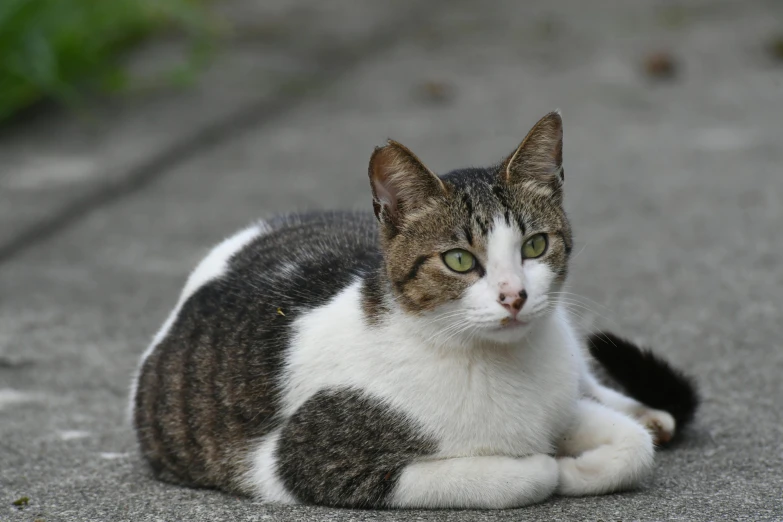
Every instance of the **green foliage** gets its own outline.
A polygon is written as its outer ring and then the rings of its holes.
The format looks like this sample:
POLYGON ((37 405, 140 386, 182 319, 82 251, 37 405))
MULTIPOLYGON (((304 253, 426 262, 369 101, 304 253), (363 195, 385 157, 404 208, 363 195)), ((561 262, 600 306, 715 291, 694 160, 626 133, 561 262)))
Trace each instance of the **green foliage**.
POLYGON ((20 110, 46 97, 71 105, 87 90, 94 89, 101 92, 110 92, 124 87, 125 79, 120 64, 120 57, 131 45, 152 32, 163 29, 173 29, 186 32, 195 50, 202 49, 208 41, 207 19, 201 0, 0 0, 0 122, 20 110))
POLYGON ((25 507, 29 505, 29 497, 25 496, 23 496, 11 503, 15 506, 20 507, 25 507))

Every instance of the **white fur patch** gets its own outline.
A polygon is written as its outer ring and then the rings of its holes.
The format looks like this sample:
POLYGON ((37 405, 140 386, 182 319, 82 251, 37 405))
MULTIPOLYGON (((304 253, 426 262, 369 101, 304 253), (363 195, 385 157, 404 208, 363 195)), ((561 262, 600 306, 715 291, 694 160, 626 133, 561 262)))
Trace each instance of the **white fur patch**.
POLYGON ((516 225, 508 225, 502 216, 497 216, 494 221, 494 225, 488 236, 486 276, 485 277, 496 292, 493 298, 497 300, 497 293, 503 291, 502 287, 506 285, 514 288, 517 292, 523 289, 525 284, 523 277, 523 266, 521 250, 522 244, 522 236, 516 225))
POLYGON ((277 466, 275 456, 280 430, 278 429, 264 437, 250 456, 249 473, 241 480, 243 488, 251 494, 265 501, 288 504, 297 504, 297 500, 289 493, 278 476, 276 470, 277 466))
POLYGON ((226 239, 213 248, 191 273, 181 293, 177 303, 162 326, 154 336, 153 340, 142 355, 135 374, 132 381, 127 415, 128 419, 132 419, 133 411, 133 404, 138 384, 139 373, 144 362, 158 345, 165 337, 178 316, 183 304, 200 288, 210 282, 223 276, 228 268, 229 260, 256 238, 270 230, 265 222, 259 222, 226 239))

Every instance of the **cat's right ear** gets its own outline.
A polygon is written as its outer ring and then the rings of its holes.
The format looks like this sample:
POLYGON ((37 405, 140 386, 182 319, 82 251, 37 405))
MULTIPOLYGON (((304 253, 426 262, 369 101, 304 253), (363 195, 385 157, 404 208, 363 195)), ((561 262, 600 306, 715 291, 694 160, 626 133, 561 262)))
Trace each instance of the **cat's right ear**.
POLYGON ((443 182, 418 159, 408 148, 391 139, 385 147, 376 147, 371 157, 368 171, 372 187, 374 212, 380 222, 391 226, 395 230, 402 224, 407 213, 421 208, 434 199, 447 195, 447 189, 443 182))

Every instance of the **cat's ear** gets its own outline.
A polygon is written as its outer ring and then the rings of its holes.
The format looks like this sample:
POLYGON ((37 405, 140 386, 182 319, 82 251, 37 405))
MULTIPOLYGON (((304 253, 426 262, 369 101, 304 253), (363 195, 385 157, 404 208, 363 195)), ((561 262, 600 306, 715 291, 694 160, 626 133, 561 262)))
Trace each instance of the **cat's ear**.
POLYGON ((562 119, 558 111, 548 113, 536 123, 513 154, 506 159, 501 168, 500 174, 509 184, 523 184, 527 187, 545 195, 553 195, 561 192, 564 177, 563 164, 563 128, 562 119))
POLYGON ((418 159, 408 148, 390 139, 386 146, 376 148, 371 157, 369 165, 369 173, 373 196, 373 205, 376 217, 382 223, 390 225, 396 229, 404 220, 406 213, 419 209, 436 198, 446 195, 447 189, 443 182, 418 159))

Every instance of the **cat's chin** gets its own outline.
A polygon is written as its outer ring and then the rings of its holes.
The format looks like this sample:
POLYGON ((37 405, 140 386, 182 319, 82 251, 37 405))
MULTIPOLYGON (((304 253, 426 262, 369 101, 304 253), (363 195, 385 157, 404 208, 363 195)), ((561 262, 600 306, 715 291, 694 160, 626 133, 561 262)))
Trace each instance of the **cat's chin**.
POLYGON ((523 317, 515 319, 505 319, 500 321, 495 327, 484 329, 478 336, 491 343, 506 345, 519 343, 524 340, 531 332, 545 323, 550 314, 546 312, 540 312, 534 313, 530 313, 523 317))
POLYGON ((511 321, 498 325, 497 327, 483 330, 478 336, 483 340, 491 343, 502 344, 513 344, 523 340, 528 335, 535 325, 535 321, 511 321))

